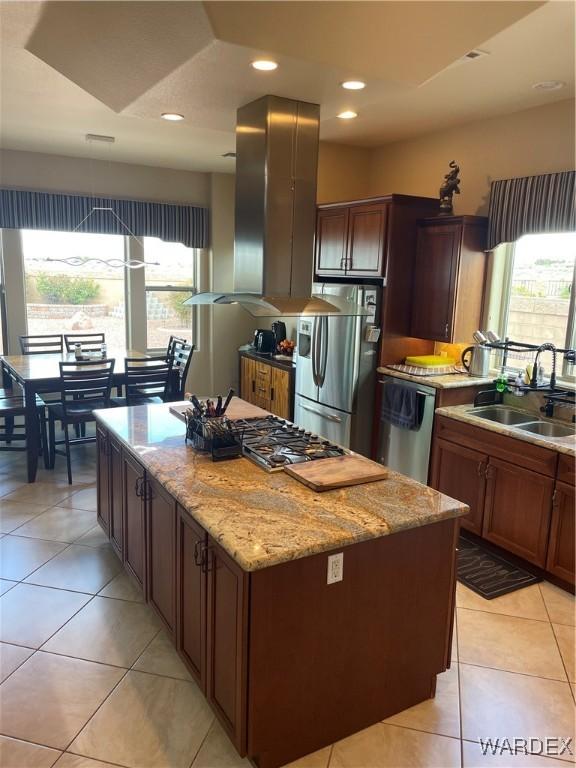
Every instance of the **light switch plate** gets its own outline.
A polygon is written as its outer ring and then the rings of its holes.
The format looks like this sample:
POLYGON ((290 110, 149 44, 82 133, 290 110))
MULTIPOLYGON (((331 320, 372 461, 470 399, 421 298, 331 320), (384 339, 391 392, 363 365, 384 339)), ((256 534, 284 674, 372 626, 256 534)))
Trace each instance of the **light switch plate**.
POLYGON ((329 585, 343 580, 343 552, 328 556, 327 583, 329 585))

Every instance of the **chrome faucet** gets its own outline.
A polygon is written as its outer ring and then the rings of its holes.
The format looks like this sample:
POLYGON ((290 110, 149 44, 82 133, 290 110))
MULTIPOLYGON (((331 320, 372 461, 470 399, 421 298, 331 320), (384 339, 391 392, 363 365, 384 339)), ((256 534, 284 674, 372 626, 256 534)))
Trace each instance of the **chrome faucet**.
POLYGON ((550 378, 550 389, 554 389, 556 385, 556 372, 557 350, 556 346, 553 343, 547 342, 539 346, 536 352, 530 384, 530 388, 537 388, 538 384, 538 363, 541 352, 546 351, 551 351, 553 356, 552 365, 552 372, 550 378))

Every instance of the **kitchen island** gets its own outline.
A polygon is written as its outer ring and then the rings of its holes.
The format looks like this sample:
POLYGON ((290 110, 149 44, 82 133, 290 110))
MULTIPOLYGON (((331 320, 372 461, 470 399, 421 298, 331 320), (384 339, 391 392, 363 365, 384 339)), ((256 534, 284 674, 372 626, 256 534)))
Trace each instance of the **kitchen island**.
MULTIPOLYGON (((113 409, 97 412, 98 460, 98 518, 120 558, 162 620, 177 649, 241 755, 247 754, 260 768, 274 768, 316 750, 434 695, 436 676, 449 667, 455 586, 455 551, 460 517, 468 507, 392 471, 381 481, 317 494, 282 472, 267 473, 245 458, 216 463, 184 443, 184 424, 171 414, 165 405, 113 409), (340 569, 328 557, 342 554, 340 569)), ((232 401, 228 416, 234 418, 234 409, 245 403, 232 401)))

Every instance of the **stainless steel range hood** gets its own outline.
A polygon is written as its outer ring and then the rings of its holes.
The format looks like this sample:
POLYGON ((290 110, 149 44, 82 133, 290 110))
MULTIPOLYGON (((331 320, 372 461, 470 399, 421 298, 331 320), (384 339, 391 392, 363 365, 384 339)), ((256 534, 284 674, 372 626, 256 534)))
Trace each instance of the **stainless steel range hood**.
POLYGON ((321 296, 312 296, 314 230, 315 226, 319 123, 319 105, 273 96, 265 96, 240 108, 237 113, 236 140, 236 154, 234 293, 200 293, 187 300, 184 304, 240 304, 254 316, 347 315, 367 314, 363 308, 331 298, 329 302, 321 296))

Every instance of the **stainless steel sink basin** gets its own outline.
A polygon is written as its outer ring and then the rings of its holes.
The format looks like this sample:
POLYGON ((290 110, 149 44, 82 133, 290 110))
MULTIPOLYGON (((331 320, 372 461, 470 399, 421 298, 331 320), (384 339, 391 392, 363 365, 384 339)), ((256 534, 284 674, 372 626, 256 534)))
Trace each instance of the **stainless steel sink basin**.
POLYGON ((574 427, 542 421, 520 425, 517 429, 547 437, 566 437, 576 434, 576 430, 574 427))
POLYGON ((469 412, 471 415, 505 425, 512 426, 526 423, 532 421, 534 417, 530 414, 517 411, 506 407, 491 406, 483 408, 475 408, 469 412))

